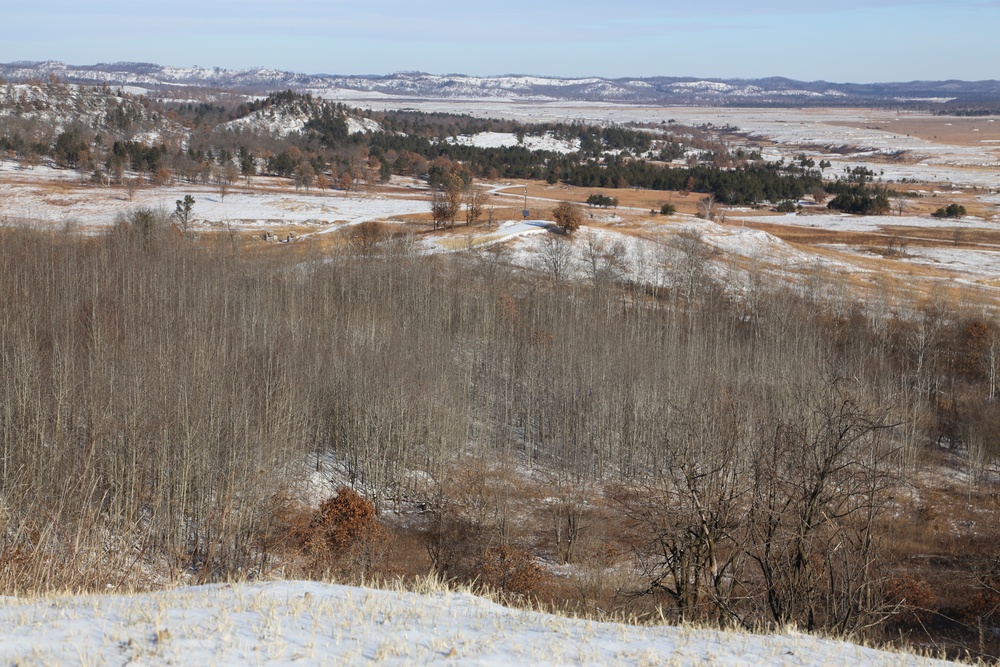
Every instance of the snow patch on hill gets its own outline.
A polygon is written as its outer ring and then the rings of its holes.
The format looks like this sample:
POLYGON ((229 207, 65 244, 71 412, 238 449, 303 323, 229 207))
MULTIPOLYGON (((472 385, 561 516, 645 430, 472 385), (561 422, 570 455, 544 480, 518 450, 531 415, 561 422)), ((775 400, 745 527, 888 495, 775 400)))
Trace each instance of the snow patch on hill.
MULTIPOLYGON (((520 145, 516 135, 512 133, 487 132, 470 135, 462 135, 449 139, 449 143, 486 148, 499 148, 520 145)), ((556 138, 551 132, 544 135, 525 135, 522 144, 526 149, 533 151, 550 151, 566 154, 575 152, 579 150, 580 143, 578 139, 569 141, 556 138)))
POLYGON ((253 112, 248 115, 228 122, 223 125, 226 129, 237 130, 260 130, 278 137, 284 137, 302 132, 309 119, 309 115, 300 111, 279 106, 275 106, 253 112))
MULTIPOLYGON (((278 137, 284 137, 302 132, 311 118, 310 114, 301 110, 282 106, 272 106, 252 113, 224 124, 223 127, 234 130, 261 130, 278 137)), ((349 134, 353 134, 382 131, 382 127, 378 122, 368 118, 349 116, 346 119, 349 134)))
POLYGON ((892 666, 942 666, 951 663, 880 651, 796 633, 765 636, 673 627, 641 627, 562 618, 539 613, 509 609, 468 594, 452 593, 417 594, 374 590, 311 582, 275 582, 258 584, 200 586, 133 596, 65 596, 30 601, 13 598, 0 598, 0 621, 6 632, 0 646, 0 660, 5 664, 214 664, 219 665, 274 664, 324 665, 334 663, 404 665, 435 663, 490 665, 636 665, 659 664, 692 665, 760 665, 847 664, 857 667, 892 666))
POLYGON ((359 134, 373 132, 379 132, 383 131, 381 124, 374 120, 369 118, 348 116, 347 120, 348 130, 349 134, 359 134))

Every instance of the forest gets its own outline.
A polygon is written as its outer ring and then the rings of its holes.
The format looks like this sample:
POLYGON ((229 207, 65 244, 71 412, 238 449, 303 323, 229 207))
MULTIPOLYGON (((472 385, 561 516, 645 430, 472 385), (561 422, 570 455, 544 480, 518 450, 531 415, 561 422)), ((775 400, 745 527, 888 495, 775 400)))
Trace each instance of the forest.
POLYGON ((968 468, 968 502, 991 503, 979 488, 997 458, 999 330, 996 320, 942 295, 904 317, 849 296, 823 277, 804 291, 781 288, 759 276, 744 295, 731 295, 697 267, 704 257, 696 237, 687 240, 685 260, 666 267, 671 280, 656 290, 615 280, 611 259, 597 252, 591 279, 572 282, 513 269, 494 251, 431 257, 415 254, 404 237, 392 237, 371 253, 313 257, 309 250, 272 254, 228 237, 199 238, 177 233, 163 213, 138 208, 95 237, 0 229, 0 288, 7 297, 0 324, 0 592, 152 588, 181 576, 199 582, 276 577, 403 578, 433 570, 443 576, 591 615, 618 613, 755 629, 795 626, 882 641, 901 640, 996 657, 997 644, 981 630, 996 622, 1000 559, 995 532, 946 544, 932 526, 950 507, 922 504, 923 476, 949 451, 968 468))

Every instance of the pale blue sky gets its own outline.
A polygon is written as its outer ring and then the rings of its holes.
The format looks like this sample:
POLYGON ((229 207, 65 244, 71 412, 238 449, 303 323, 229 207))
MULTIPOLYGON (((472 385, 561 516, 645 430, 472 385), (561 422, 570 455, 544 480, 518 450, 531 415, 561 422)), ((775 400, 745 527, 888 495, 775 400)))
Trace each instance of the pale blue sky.
POLYGON ((643 0, 459 2, 452 0, 169 0, 147 4, 138 0, 27 0, 0 12, 0 62, 53 59, 80 65, 118 61, 142 61, 174 66, 270 67, 307 73, 376 74, 407 70, 482 75, 516 73, 552 75, 744 77, 784 76, 795 79, 861 82, 943 79, 1000 79, 1000 0, 959 0, 951 2, 915 2, 907 0, 828 0, 820 3, 791 0, 688 0, 684 2, 643 0))

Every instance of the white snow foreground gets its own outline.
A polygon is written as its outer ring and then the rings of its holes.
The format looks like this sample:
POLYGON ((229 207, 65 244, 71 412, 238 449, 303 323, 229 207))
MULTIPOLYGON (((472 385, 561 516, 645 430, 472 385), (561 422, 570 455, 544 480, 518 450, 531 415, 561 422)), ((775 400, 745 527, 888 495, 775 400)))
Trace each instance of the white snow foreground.
POLYGON ((256 584, 199 586, 132 596, 105 595, 52 597, 28 601, 0 597, 0 664, 212 664, 219 665, 274 664, 319 665, 372 663, 402 665, 435 663, 473 665, 847 665, 858 667, 881 665, 944 665, 949 663, 902 654, 889 653, 800 634, 762 636, 673 627, 642 627, 573 619, 509 609, 465 593, 402 593, 309 582, 275 582, 256 584))

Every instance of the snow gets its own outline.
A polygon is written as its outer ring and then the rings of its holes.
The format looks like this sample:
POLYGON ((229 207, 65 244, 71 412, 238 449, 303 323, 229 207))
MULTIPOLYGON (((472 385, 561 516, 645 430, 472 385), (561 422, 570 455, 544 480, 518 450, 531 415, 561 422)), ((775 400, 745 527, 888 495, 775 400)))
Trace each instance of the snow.
POLYGON ((285 137, 302 131, 310 117, 305 113, 294 111, 278 106, 257 111, 224 124, 224 128, 234 130, 263 130, 277 137, 285 137))
POLYGON ((824 258, 819 258, 815 255, 798 250, 776 236, 761 230, 739 227, 723 226, 705 221, 697 224, 690 224, 686 227, 699 231, 704 242, 727 254, 741 256, 749 259, 766 261, 787 266, 815 266, 818 261, 830 262, 824 258))
POLYGON ((375 91, 361 91, 354 89, 335 87, 330 87, 316 88, 307 88, 306 91, 316 97, 331 101, 346 100, 370 100, 374 99, 387 100, 403 100, 403 97, 375 91))
POLYGON ((348 116, 347 120, 348 130, 349 134, 358 134, 372 132, 380 132, 384 129, 377 121, 368 118, 348 116))
POLYGON ((765 636, 678 627, 643 627, 572 619, 506 608, 466 593, 401 593, 310 582, 295 581, 191 587, 144 595, 68 596, 29 600, 0 598, 0 625, 6 630, 0 649, 2 664, 208 664, 223 665, 270 664, 324 665, 334 663, 404 665, 435 663, 470 665, 704 665, 763 665, 942 666, 951 663, 870 649, 793 632, 765 636))
POLYGON ((448 240, 454 241, 455 237, 426 237, 422 242, 425 250, 430 253, 443 252, 452 252, 456 250, 465 250, 471 247, 482 248, 525 236, 545 233, 553 223, 543 220, 536 220, 514 221, 501 221, 493 231, 488 229, 484 232, 482 228, 474 228, 467 230, 455 229, 460 233, 465 230, 465 244, 448 243, 448 240))
POLYGON ((49 178, 79 184, 81 176, 78 172, 41 167, 31 171, 18 170, 8 162, 0 163, 0 179, 12 173, 17 180, 0 181, 0 220, 20 221, 61 226, 71 223, 78 227, 106 227, 113 223, 116 215, 143 206, 173 212, 176 201, 187 195, 195 196, 193 229, 202 229, 225 226, 237 229, 263 229, 276 225, 313 225, 319 233, 334 231, 342 226, 428 211, 428 204, 422 193, 414 193, 415 198, 409 198, 313 189, 309 192, 286 189, 279 191, 264 189, 277 184, 288 185, 275 179, 257 178, 258 189, 248 191, 240 184, 235 184, 223 200, 217 187, 187 184, 137 189, 132 200, 128 200, 122 188, 91 187, 67 188, 49 193, 38 193, 36 185, 49 178))
MULTIPOLYGON (((134 140, 151 145, 163 143, 180 143, 187 131, 176 122, 162 118, 154 118, 136 98, 118 96, 119 87, 111 91, 89 86, 62 84, 0 84, 0 117, 16 117, 36 120, 52 126, 54 133, 60 133, 73 122, 99 127, 107 122, 108 114, 122 107, 135 114, 138 120, 126 132, 116 135, 117 138, 134 140)), ((125 86, 124 92, 134 95, 146 90, 125 86)))
POLYGON ((994 251, 984 250, 975 250, 963 248, 928 248, 912 246, 908 246, 905 251, 907 255, 912 255, 905 261, 933 266, 937 268, 955 271, 968 276, 976 276, 996 280, 1000 275, 1000 248, 994 251))
MULTIPOLYGON (((282 106, 277 106, 257 111, 224 124, 223 127, 236 130, 245 129, 253 130, 258 129, 264 130, 275 136, 284 137, 302 132, 310 118, 308 113, 301 111, 294 111, 282 106)), ((346 120, 349 134, 353 134, 382 131, 382 127, 378 122, 371 119, 348 116, 346 120)))
MULTIPOLYGON (((449 139, 449 143, 486 148, 499 148, 519 145, 516 135, 512 133, 484 132, 472 135, 462 135, 449 139)), ((525 135, 522 144, 526 149, 533 151, 550 151, 566 154, 575 152, 579 150, 579 139, 574 139, 570 141, 561 140, 554 137, 551 132, 544 135, 525 135)))
POLYGON ((1000 221, 988 221, 970 216, 959 219, 937 218, 930 216, 899 216, 895 215, 869 216, 831 213, 813 214, 809 213, 799 214, 792 213, 778 216, 739 216, 732 218, 737 221, 756 222, 839 231, 879 231, 892 232, 893 228, 902 227, 930 228, 979 229, 1000 229, 1000 221))

